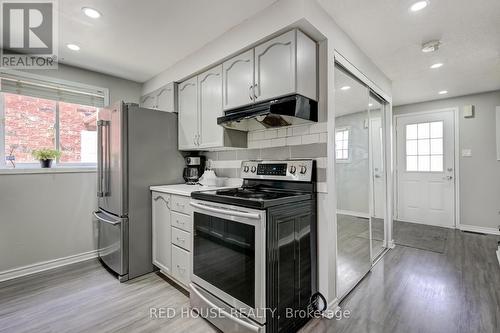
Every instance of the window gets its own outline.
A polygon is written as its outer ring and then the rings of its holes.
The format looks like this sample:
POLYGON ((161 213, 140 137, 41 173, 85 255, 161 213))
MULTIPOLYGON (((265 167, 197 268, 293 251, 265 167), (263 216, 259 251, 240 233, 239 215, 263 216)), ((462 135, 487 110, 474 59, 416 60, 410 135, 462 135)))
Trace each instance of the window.
POLYGON ((344 128, 342 129, 337 129, 335 135, 335 148, 336 160, 339 161, 349 161, 350 158, 349 153, 349 130, 348 128, 344 128))
POLYGON ((429 172, 443 172, 443 161, 444 157, 443 152, 443 121, 438 121, 436 122, 431 122, 412 124, 406 125, 406 171, 429 172))
POLYGON ((38 167, 38 162, 32 156, 32 151, 36 149, 58 149, 61 153, 61 157, 55 162, 59 166, 95 166, 97 159, 97 109, 107 103, 107 91, 93 90, 88 86, 70 86, 66 84, 42 81, 38 78, 14 75, 0 72, 1 87, 0 100, 0 122, 0 167, 38 167))
POLYGON ((31 155, 32 150, 48 148, 60 150, 62 154, 57 164, 83 164, 88 163, 95 164, 97 160, 97 132, 96 124, 98 108, 94 107, 62 102, 53 101, 45 99, 7 93, 3 93, 3 108, 5 121, 4 132, 4 152, 7 160, 11 160, 13 155, 15 164, 38 163, 31 155))

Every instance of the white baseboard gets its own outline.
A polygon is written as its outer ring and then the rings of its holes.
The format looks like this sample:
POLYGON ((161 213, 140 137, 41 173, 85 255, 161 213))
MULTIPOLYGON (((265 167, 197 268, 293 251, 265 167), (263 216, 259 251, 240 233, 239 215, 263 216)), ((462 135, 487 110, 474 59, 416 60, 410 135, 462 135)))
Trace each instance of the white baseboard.
POLYGON ((66 257, 51 260, 37 263, 8 270, 0 272, 0 282, 10 280, 16 278, 33 274, 63 266, 95 258, 98 256, 97 250, 91 251, 66 257))
POLYGON ((353 211, 347 210, 342 210, 338 209, 336 210, 337 214, 340 214, 350 216, 365 218, 370 218, 370 214, 366 213, 353 211))
POLYGON ((464 231, 468 231, 472 232, 488 234, 495 235, 500 235, 500 231, 499 230, 495 228, 483 227, 471 225, 467 225, 461 224, 457 227, 461 230, 464 231))

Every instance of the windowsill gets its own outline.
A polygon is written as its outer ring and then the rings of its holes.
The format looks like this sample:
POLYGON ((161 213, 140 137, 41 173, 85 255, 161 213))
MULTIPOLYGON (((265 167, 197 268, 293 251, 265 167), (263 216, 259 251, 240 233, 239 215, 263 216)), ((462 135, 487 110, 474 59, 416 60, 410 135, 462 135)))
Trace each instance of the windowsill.
POLYGON ((63 167, 41 168, 6 168, 4 169, 0 168, 0 175, 7 175, 28 174, 45 174, 68 173, 94 173, 97 171, 96 167, 92 167, 63 167))

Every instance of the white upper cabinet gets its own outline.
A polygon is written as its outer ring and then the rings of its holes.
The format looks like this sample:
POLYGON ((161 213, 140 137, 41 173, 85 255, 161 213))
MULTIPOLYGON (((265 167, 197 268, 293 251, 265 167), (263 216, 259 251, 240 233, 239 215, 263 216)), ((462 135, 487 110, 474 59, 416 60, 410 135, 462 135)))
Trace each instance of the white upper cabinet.
POLYGON ((223 73, 223 106, 224 110, 230 109, 244 105, 253 103, 255 98, 253 89, 254 81, 254 50, 251 49, 230 59, 223 63, 222 67, 223 73))
POLYGON ((177 112, 176 105, 176 95, 175 84, 172 82, 157 90, 155 96, 156 94, 156 109, 169 112, 177 112))
POLYGON ((200 148, 205 148, 223 146, 223 128, 217 124, 217 117, 223 116, 222 105, 222 64, 203 73, 198 76, 199 118, 199 144, 200 148))
POLYGON ((316 43, 299 30, 295 29, 272 39, 238 55, 223 63, 223 109, 226 110, 291 94, 299 94, 317 101, 317 47, 316 43))
POLYGON ((145 108, 154 109, 170 112, 177 112, 176 104, 177 100, 175 85, 174 81, 146 95, 141 97, 140 102, 140 106, 145 108))
POLYGON ((140 104, 140 106, 146 108, 150 109, 154 109, 156 105, 156 98, 154 94, 152 93, 146 95, 141 97, 140 104))
POLYGON ((295 84, 296 80, 296 29, 286 33, 260 45, 255 48, 255 84, 254 88, 256 101, 265 100, 296 92, 295 84))
POLYGON ((178 89, 178 109, 179 114, 178 119, 179 123, 178 132, 179 141, 178 144, 180 150, 197 148, 198 142, 198 112, 197 81, 197 77, 194 77, 179 84, 178 89))

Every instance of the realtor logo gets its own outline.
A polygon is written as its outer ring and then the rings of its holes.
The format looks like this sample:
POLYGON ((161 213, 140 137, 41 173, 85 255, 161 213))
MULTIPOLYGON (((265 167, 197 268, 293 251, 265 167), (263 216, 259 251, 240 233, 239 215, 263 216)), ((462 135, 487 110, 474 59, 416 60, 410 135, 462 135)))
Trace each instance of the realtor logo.
POLYGON ((57 68, 57 53, 58 49, 57 40, 57 19, 56 0, 31 0, 31 2, 11 0, 1 0, 1 16, 2 22, 1 26, 2 30, 1 35, 1 57, 0 67, 5 68, 26 69, 57 68))

